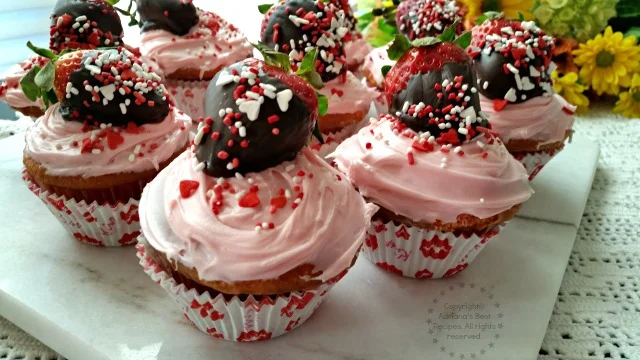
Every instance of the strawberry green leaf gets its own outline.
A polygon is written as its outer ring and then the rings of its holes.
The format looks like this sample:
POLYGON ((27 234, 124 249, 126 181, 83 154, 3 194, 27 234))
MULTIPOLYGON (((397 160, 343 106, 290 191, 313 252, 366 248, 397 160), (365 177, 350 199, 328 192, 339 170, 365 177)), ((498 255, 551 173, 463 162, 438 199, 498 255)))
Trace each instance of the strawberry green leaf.
POLYGON ((414 40, 411 44, 414 47, 424 47, 434 45, 443 41, 440 38, 436 37, 425 37, 427 38, 422 38, 414 40))
POLYGON ((389 47, 387 51, 390 59, 393 60, 398 60, 405 52, 411 48, 411 44, 408 39, 404 35, 400 34, 396 34, 393 43, 389 47))
POLYGON ((437 38, 444 42, 453 42, 455 38, 456 34, 456 29, 458 26, 458 21, 456 21, 450 26, 446 28, 445 29, 437 38))
POLYGON ((106 0, 106 2, 113 6, 117 4, 120 0, 106 0))
POLYGON ((387 65, 386 65, 381 68, 381 71, 383 75, 383 77, 386 77, 387 73, 389 72, 392 67, 393 66, 387 65))
POLYGON ((44 48, 40 48, 34 45, 29 41, 27 43, 27 47, 37 54, 41 56, 49 59, 54 61, 57 60, 58 56, 49 49, 44 48))
POLYGON ((317 50, 315 47, 314 49, 307 53, 304 57, 297 71, 296 72, 297 75, 302 75, 311 71, 314 70, 314 67, 317 56, 317 50))
POLYGON ((55 67, 52 61, 50 61, 35 75, 34 80, 35 84, 40 88, 46 91, 50 90, 54 87, 55 71, 55 67))
POLYGON ((525 19, 524 14, 522 12, 518 11, 517 12, 518 17, 517 20, 520 21, 524 21, 525 19))
POLYGON ((264 60, 267 64, 281 68, 287 72, 291 72, 291 66, 289 56, 285 54, 272 50, 262 43, 258 42, 259 43, 251 43, 263 56, 264 60))
POLYGON ((453 42, 460 47, 464 49, 466 49, 471 43, 472 39, 472 35, 471 31, 466 31, 456 38, 453 42))
POLYGON ((40 88, 36 85, 35 80, 36 75, 41 71, 40 67, 36 65, 29 70, 23 77, 20 81, 20 85, 23 92, 28 99, 32 101, 36 101, 40 95, 40 88))
POLYGON ((261 14, 266 14, 273 5, 274 4, 260 4, 262 5, 258 5, 258 9, 261 14))
POLYGON ((43 100, 44 98, 46 105, 47 103, 46 107, 47 109, 49 105, 47 104, 56 104, 58 101, 58 99, 53 89, 51 89, 45 92, 43 90, 43 100))
POLYGON ((497 18, 499 18, 502 14, 501 12, 489 11, 487 11, 477 19, 476 19, 475 23, 476 25, 480 25, 481 24, 487 20, 491 20, 497 18))
POLYGON ((318 103, 318 114, 319 116, 323 116, 327 113, 328 107, 328 98, 325 96, 319 93, 317 93, 318 103))

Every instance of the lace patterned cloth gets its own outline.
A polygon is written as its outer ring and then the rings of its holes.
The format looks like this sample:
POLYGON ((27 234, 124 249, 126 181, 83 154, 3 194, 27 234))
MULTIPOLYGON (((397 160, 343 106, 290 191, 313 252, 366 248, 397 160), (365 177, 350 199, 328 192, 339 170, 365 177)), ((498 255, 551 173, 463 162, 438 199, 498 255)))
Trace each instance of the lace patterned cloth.
MULTIPOLYGON (((576 131, 601 143, 601 154, 595 178, 565 275, 541 350, 538 360, 629 359, 640 359, 640 243, 638 239, 640 219, 640 120, 623 119, 611 114, 611 105, 601 105, 592 109, 587 116, 580 117, 576 124, 576 131)), ((7 321, 0 317, 0 359, 15 360, 59 360, 60 356, 7 321)))

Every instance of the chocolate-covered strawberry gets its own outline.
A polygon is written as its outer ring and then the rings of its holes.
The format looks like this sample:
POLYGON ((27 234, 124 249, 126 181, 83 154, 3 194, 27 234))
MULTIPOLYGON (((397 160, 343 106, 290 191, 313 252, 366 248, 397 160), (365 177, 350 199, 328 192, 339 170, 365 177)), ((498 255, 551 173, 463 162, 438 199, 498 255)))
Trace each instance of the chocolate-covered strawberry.
POLYGON ((473 38, 472 45, 469 49, 469 54, 473 57, 478 81, 478 87, 481 94, 490 99, 494 100, 495 109, 500 110, 509 103, 520 103, 535 97, 552 95, 551 74, 555 67, 551 60, 552 54, 555 47, 553 37, 547 35, 531 21, 518 21, 508 20, 502 15, 496 18, 490 18, 480 25, 473 28, 473 38))
POLYGON ((136 0, 137 10, 140 15, 142 25, 140 30, 143 32, 161 29, 180 36, 187 34, 193 26, 197 24, 199 20, 196 7, 191 0, 136 0))
POLYGON ((117 49, 88 50, 69 53, 56 60, 55 68, 54 90, 60 102, 60 112, 66 120, 84 122, 95 122, 117 126, 124 126, 130 123, 138 125, 149 123, 158 123, 164 120, 169 112, 170 105, 165 88, 160 83, 160 77, 149 70, 148 66, 124 48, 117 49))
POLYGON ((274 6, 267 14, 267 19, 263 27, 263 31, 261 35, 262 41, 269 48, 289 55, 290 61, 294 70, 298 68, 304 57, 312 49, 318 49, 318 56, 316 61, 315 68, 325 82, 333 79, 346 71, 346 58, 342 44, 342 40, 349 30, 344 23, 344 10, 337 9, 331 2, 327 3, 321 0, 285 0, 274 6))
POLYGON ((49 48, 57 53, 67 49, 94 49, 100 47, 110 47, 122 45, 123 29, 120 19, 114 8, 104 0, 58 0, 51 15, 50 38, 49 48))
MULTIPOLYGON (((477 126, 488 128, 488 122, 481 112, 472 61, 466 51, 454 43, 428 37, 427 41, 407 49, 388 73, 385 82, 385 92, 390 105, 390 113, 398 117, 401 122, 433 143, 457 145, 478 135, 477 126)), ((391 50, 397 49, 397 43, 404 38, 399 34, 391 50)), ((447 36, 453 36, 453 29, 447 36)))
MULTIPOLYGON (((457 21, 462 20, 464 14, 457 4, 455 0, 407 0, 399 4, 396 13, 396 20, 399 31, 404 34, 411 40, 440 35, 446 28, 452 25, 457 21)), ((460 22, 456 24, 456 33, 461 34, 464 28, 460 22)))
POLYGON ((258 172, 286 161, 292 160, 309 139, 318 116, 318 103, 315 92, 302 78, 255 59, 247 59, 222 70, 212 80, 207 90, 205 104, 206 117, 200 124, 194 140, 196 155, 206 173, 216 177, 232 177, 237 173, 258 172))

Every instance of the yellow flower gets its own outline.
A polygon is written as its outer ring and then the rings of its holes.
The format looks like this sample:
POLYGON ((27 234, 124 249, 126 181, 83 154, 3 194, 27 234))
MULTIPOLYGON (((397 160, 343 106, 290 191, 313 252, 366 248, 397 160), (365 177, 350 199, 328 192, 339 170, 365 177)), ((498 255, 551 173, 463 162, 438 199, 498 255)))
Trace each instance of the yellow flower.
POLYGON ((640 74, 636 72, 633 76, 631 83, 631 87, 628 92, 624 92, 620 94, 619 99, 616 104, 613 111, 616 113, 622 114, 623 116, 631 118, 640 118, 640 74))
POLYGON ((532 20, 533 16, 530 11, 533 6, 533 0, 461 0, 459 1, 467 10, 466 18, 475 21, 475 19, 481 16, 484 12, 493 11, 504 12, 507 17, 509 18, 518 19, 518 12, 521 12, 524 16, 526 20, 532 20))
POLYGON ((598 34, 593 40, 588 40, 586 44, 580 44, 580 48, 573 51, 575 64, 581 67, 580 72, 580 78, 584 81, 585 85, 590 86, 600 95, 604 93, 615 95, 620 91, 620 86, 626 87, 630 86, 630 74, 640 69, 640 46, 636 46, 636 38, 632 36, 624 37, 621 32, 613 33, 611 27, 607 27, 604 34, 598 34))
POLYGON ((559 75, 557 71, 552 72, 552 78, 554 81, 553 89, 572 105, 577 106, 577 113, 586 113, 589 106, 589 99, 583 93, 586 89, 586 87, 578 82, 578 74, 570 72, 561 77, 559 75))

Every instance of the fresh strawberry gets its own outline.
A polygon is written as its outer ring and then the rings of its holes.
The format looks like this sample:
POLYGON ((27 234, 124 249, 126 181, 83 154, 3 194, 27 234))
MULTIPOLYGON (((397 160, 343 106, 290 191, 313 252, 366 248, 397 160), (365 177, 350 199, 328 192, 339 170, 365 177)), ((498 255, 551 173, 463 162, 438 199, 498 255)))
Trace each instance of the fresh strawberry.
POLYGON ((472 30, 472 40, 470 48, 478 48, 483 49, 485 42, 485 37, 490 34, 501 34, 501 29, 510 26, 511 22, 503 15, 502 16, 484 21, 482 24, 474 26, 472 30))
POLYGON ((55 71, 54 90, 58 99, 64 100, 67 92, 66 87, 70 80, 71 73, 81 67, 81 64, 83 55, 83 51, 77 51, 68 53, 59 58, 55 63, 55 71))
POLYGON ((448 62, 461 63, 470 62, 471 58, 463 49, 452 43, 448 42, 442 42, 432 46, 420 47, 414 47, 409 50, 400 58, 396 64, 387 74, 385 81, 385 91, 388 101, 391 101, 392 96, 400 92, 405 88, 410 77, 418 74, 441 70, 443 64, 448 62))

